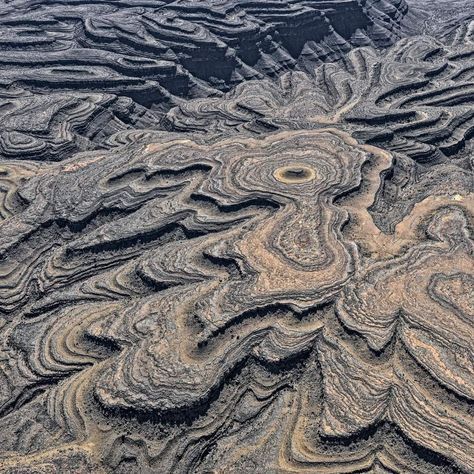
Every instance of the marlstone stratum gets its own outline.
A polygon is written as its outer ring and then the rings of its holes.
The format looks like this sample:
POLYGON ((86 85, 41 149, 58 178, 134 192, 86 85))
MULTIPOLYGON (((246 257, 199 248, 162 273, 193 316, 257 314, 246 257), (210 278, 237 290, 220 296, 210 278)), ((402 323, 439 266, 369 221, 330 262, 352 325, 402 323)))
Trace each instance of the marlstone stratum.
POLYGON ((315 474, 474 474, 474 3, 469 0, 202 0, 4 0, 0 13, 0 473, 315 474))

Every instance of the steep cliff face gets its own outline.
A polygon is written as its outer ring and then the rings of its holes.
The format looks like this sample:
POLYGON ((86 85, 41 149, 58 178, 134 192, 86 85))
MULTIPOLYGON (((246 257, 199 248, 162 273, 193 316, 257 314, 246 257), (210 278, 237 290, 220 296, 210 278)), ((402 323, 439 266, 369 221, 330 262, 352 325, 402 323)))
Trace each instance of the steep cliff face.
POLYGON ((0 208, 0 472, 11 473, 305 473, 320 474, 369 473, 466 474, 474 472, 474 295, 474 44, 472 10, 420 3, 407 12, 404 2, 373 1, 207 2, 21 2, 13 0, 3 9, 3 41, 10 49, 1 54, 0 208), (418 21, 420 33, 436 33, 412 36, 418 21))

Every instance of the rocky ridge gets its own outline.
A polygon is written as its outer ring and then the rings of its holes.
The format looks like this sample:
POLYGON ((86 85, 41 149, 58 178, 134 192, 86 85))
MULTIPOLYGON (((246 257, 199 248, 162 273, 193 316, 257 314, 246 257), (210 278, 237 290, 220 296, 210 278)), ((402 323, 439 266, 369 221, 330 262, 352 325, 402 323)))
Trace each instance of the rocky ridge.
MULTIPOLYGON (((141 106, 143 122, 111 134, 115 121, 111 116, 100 147, 78 152, 58 147, 54 160, 34 151, 42 147, 26 135, 3 131, 1 145, 8 151, 0 165, 0 336, 0 470, 4 472, 323 473, 474 473, 473 274, 474 163, 472 158, 474 69, 473 22, 468 19, 436 38, 426 35, 404 38, 382 51, 370 45, 352 49, 338 61, 287 72, 275 79, 251 79, 220 95, 181 101, 166 111, 141 106), (152 113, 159 118, 159 127, 146 128, 152 113)), ((132 102, 94 90, 96 105, 105 100, 125 114, 132 102)), ((34 125, 47 105, 38 101, 27 116, 34 125)), ((50 130, 67 129, 67 118, 43 125, 50 130)), ((59 92, 62 101, 47 106, 67 104, 69 93, 59 92)), ((86 102, 70 106, 79 117, 86 102)))
POLYGON ((385 47, 401 37, 401 21, 406 10, 404 0, 267 1, 217 1, 210 2, 137 0, 96 2, 71 0, 50 2, 14 0, 3 6, 0 12, 0 91, 2 130, 0 141, 0 157, 8 158, 23 148, 27 158, 55 161, 73 152, 105 147, 104 140, 115 133, 127 129, 158 128, 162 114, 188 97, 218 96, 238 83, 253 79, 276 76, 290 69, 311 69, 317 64, 338 59, 355 46, 385 47))

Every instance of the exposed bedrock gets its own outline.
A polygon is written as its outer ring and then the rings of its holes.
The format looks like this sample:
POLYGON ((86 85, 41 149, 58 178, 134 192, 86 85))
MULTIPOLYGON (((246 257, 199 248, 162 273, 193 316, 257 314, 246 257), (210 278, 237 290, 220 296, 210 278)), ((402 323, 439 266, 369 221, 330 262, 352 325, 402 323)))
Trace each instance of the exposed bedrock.
POLYGON ((368 208, 380 199, 379 189, 385 173, 393 167, 394 155, 378 147, 361 144, 341 129, 326 127, 315 130, 282 131, 263 137, 238 136, 209 140, 196 136, 147 131, 109 150, 79 153, 58 164, 12 161, 2 165, 6 187, 0 231, 2 310, 2 388, 0 429, 9 434, 0 463, 5 472, 45 465, 60 470, 76 462, 78 472, 116 472, 135 467, 138 472, 245 472, 248 466, 279 472, 306 470, 313 472, 471 472, 474 468, 472 398, 472 301, 473 247, 472 243, 473 197, 458 186, 419 200, 390 233, 378 228, 368 208))
POLYGON ((408 12, 403 1, 172 2, 120 0, 94 3, 75 0, 52 2, 12 0, 1 7, 0 24, 0 340, 0 472, 218 474, 365 473, 470 474, 474 472, 474 244, 474 112, 474 51, 472 13, 465 9, 431 27, 432 36, 396 37, 429 6, 429 1, 408 12))
POLYGON ((461 45, 447 45, 425 35, 402 40, 381 54, 370 48, 357 48, 347 54, 342 62, 318 66, 311 75, 301 72, 290 72, 283 75, 275 82, 268 80, 250 81, 240 85, 223 97, 191 100, 172 109, 167 113, 163 124, 172 130, 184 132, 204 132, 220 136, 244 134, 259 135, 287 129, 316 129, 333 125, 347 131, 362 142, 370 143, 391 151, 394 158, 392 166, 384 172, 377 198, 370 208, 379 226, 390 232, 420 198, 436 199, 450 190, 453 197, 473 192, 472 167, 472 138, 474 134, 473 43, 466 41, 461 45))
POLYGON ((15 0, 0 7, 0 116, 3 121, 0 154, 4 157, 26 153, 26 157, 54 161, 72 151, 101 148, 103 139, 117 131, 132 128, 159 128, 163 113, 181 102, 183 97, 215 96, 246 80, 275 76, 292 69, 311 69, 322 62, 338 60, 353 47, 364 45, 379 47, 390 45, 400 37, 400 22, 407 10, 403 0, 259 1, 196 2, 122 1, 89 2, 76 0, 52 2, 15 0), (50 124, 47 129, 29 128, 33 109, 40 110, 41 122, 50 124), (66 122, 66 127, 53 127, 58 122, 66 122))
MULTIPOLYGON (((365 36, 367 42, 381 46, 391 43, 397 36, 398 26, 407 9, 403 0, 383 1, 364 0, 292 1, 233 1, 198 3, 185 1, 163 2, 116 1, 93 3, 73 0, 48 4, 19 0, 5 5, 1 21, 3 32, 1 42, 4 48, 15 53, 21 52, 21 56, 3 58, 2 63, 25 69, 22 80, 32 86, 68 89, 73 81, 82 79, 77 72, 72 71, 62 76, 51 76, 51 67, 77 65, 90 56, 88 64, 105 67, 120 74, 123 81, 139 76, 157 81, 172 93, 188 94, 190 85, 178 79, 182 74, 202 80, 211 86, 221 89, 254 76, 273 75, 298 63, 305 45, 304 61, 319 62, 325 55, 335 59, 365 36), (36 77, 27 69, 36 63, 41 68, 36 77)), ((102 78, 102 87, 107 87, 106 81, 102 78)), ((101 83, 100 75, 94 81, 101 83)))

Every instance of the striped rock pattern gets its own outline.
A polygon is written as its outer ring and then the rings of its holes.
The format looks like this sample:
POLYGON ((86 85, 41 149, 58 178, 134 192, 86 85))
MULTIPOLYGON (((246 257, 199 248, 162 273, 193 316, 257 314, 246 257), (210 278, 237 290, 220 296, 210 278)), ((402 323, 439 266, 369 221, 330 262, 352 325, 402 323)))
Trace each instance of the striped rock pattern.
MULTIPOLYGON (((71 132, 65 114, 103 134, 102 146, 86 145, 80 152, 69 142, 57 143, 54 160, 32 134, 3 131, 0 145, 10 152, 0 163, 0 473, 152 473, 402 473, 474 473, 474 243, 474 163, 472 158, 474 70, 473 24, 468 19, 437 39, 427 36, 405 38, 381 53, 369 45, 350 51, 341 61, 283 74, 276 80, 250 80, 219 96, 182 100, 167 112, 154 109, 110 92, 57 92, 57 100, 47 103, 47 96, 7 89, 16 101, 24 100, 31 126, 40 125, 52 135, 71 132), (116 117, 131 117, 138 109, 143 121, 116 128, 116 117), (162 131, 145 126, 160 117, 162 131), (100 127, 105 114, 111 129, 100 127)), ((114 38, 118 30, 112 19, 96 18, 87 24, 114 38)), ((62 23, 61 35, 71 34, 69 21, 82 22, 72 6, 62 23)), ((288 2, 294 8, 312 8, 313 2, 288 2)), ((150 2, 136 2, 132 6, 145 11, 150 2)), ((58 26, 56 17, 45 24, 58 26)))
POLYGON ((141 128, 157 128, 164 112, 187 97, 217 96, 234 85, 247 80, 274 76, 295 68, 306 70, 321 62, 337 60, 355 46, 386 47, 402 36, 400 22, 408 9, 404 0, 283 0, 223 0, 206 2, 157 0, 113 0, 92 2, 88 0, 62 0, 55 2, 31 0, 7 0, 0 9, 0 116, 3 124, 0 135, 0 158, 59 160, 73 152, 104 148, 106 138, 120 131, 141 128))

